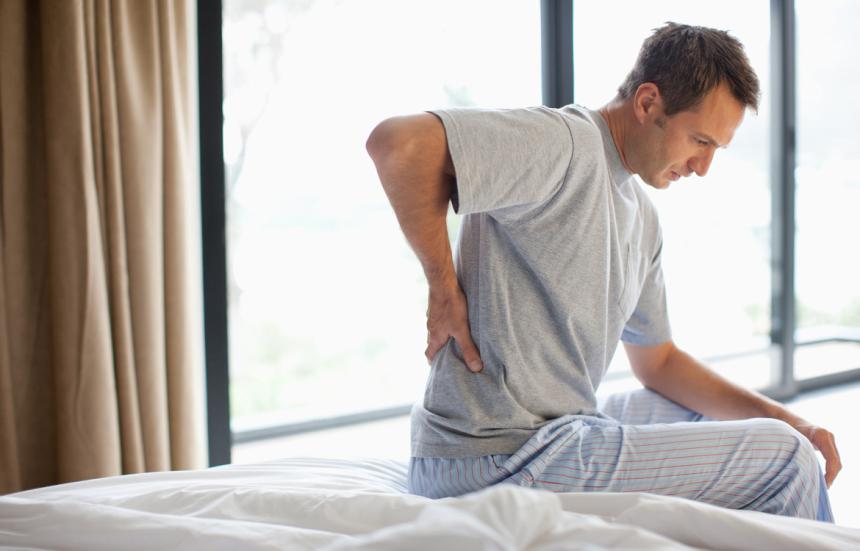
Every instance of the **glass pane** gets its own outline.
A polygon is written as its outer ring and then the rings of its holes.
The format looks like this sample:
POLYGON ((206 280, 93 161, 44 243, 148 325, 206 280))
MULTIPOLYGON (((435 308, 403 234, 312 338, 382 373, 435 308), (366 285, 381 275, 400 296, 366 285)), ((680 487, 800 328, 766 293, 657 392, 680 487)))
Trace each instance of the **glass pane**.
POLYGON ((860 126, 860 107, 856 100, 856 92, 860 87, 860 72, 848 68, 860 66, 860 43, 855 24, 860 17, 860 3, 847 0, 831 0, 821 2, 797 1, 797 94, 798 140, 796 210, 796 267, 797 329, 796 377, 800 379, 860 367, 860 257, 857 241, 860 236, 860 138, 857 131, 860 126))
MULTIPOLYGON (((225 160, 228 171, 228 244, 232 414, 234 430, 264 424, 292 422, 410 403, 420 397, 428 368, 424 358, 426 289, 420 266, 403 237, 363 145, 374 125, 389 116, 448 106, 516 106, 540 104, 540 38, 539 3, 510 0, 403 2, 396 0, 306 0, 300 1, 226 0, 224 13, 225 99, 225 160)), ((452 240, 457 220, 451 219, 452 240)))
POLYGON ((705 3, 676 0, 639 3, 620 1, 577 0, 574 5, 575 102, 595 109, 609 101, 631 68, 643 40, 666 21, 713 27, 728 30, 744 44, 746 52, 758 75, 763 93, 758 115, 748 112, 730 147, 717 153, 707 177, 683 180, 662 191, 645 186, 659 210, 664 236, 664 267, 673 335, 678 345, 732 379, 746 385, 759 387, 769 384, 771 371, 768 353, 745 357, 746 352, 761 351, 769 346, 770 314, 770 290, 769 237, 770 233, 769 148, 769 5, 768 1, 705 3), (607 40, 604 22, 613 21, 612 41, 607 40))

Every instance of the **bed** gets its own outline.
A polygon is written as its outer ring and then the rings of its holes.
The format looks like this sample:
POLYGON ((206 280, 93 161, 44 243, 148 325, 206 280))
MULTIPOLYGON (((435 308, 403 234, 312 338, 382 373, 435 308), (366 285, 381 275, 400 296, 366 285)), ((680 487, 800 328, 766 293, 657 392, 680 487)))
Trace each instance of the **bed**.
POLYGON ((536 549, 779 549, 860 549, 860 530, 746 511, 731 511, 678 498, 636 493, 578 493, 560 494, 503 484, 459 498, 431 500, 406 493, 406 463, 394 460, 366 459, 351 460, 291 458, 266 463, 217 467, 208 469, 119 476, 41 488, 0 497, 0 547, 39 549, 407 549, 536 549))

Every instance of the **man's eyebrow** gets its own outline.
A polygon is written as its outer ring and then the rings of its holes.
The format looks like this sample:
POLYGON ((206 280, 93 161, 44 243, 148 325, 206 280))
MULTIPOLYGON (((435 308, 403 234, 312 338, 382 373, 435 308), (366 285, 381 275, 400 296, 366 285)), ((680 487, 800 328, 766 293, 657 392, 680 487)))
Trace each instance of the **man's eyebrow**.
POLYGON ((702 139, 708 142, 717 148, 727 148, 729 144, 722 145, 713 138, 707 134, 701 132, 697 132, 696 135, 702 139))

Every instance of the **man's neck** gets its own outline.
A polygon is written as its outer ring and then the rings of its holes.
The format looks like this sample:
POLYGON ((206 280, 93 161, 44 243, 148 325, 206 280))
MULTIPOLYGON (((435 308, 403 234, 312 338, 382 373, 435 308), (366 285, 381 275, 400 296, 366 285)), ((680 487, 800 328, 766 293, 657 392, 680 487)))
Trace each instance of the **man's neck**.
POLYGON ((624 166, 630 173, 634 172, 628 163, 626 158, 624 146, 629 134, 629 115, 630 104, 627 102, 617 97, 598 110, 608 127, 614 143, 624 166))

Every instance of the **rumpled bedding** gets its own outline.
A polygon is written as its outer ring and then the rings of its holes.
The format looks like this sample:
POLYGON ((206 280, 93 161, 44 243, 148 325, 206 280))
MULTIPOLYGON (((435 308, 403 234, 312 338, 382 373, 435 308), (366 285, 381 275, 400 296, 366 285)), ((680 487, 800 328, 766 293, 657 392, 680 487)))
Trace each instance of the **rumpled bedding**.
POLYGON ((42 488, 0 497, 0 546, 33 549, 329 549, 424 549, 461 550, 650 549, 825 550, 860 549, 860 530, 816 522, 745 511, 732 511, 679 498, 637 493, 555 493, 504 484, 458 498, 433 500, 405 493, 406 465, 403 461, 372 459, 349 460, 293 458, 252 465, 233 465, 194 471, 179 471, 120 476, 42 488))

